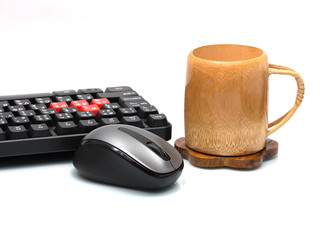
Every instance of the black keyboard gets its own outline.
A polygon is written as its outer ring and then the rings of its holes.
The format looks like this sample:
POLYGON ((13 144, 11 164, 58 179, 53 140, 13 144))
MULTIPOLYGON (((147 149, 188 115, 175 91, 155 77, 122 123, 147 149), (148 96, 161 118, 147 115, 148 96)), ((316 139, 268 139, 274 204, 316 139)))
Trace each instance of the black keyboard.
POLYGON ((0 157, 5 157, 34 154, 39 154, 56 152, 73 151, 77 149, 82 138, 91 131, 101 126, 113 124, 126 124, 136 126, 147 130, 167 140, 171 140, 171 125, 164 114, 158 112, 157 108, 152 105, 135 91, 126 85, 121 87, 109 87, 104 91, 98 88, 60 91, 55 91, 51 93, 44 93, 8 96, 0 96, 0 157))

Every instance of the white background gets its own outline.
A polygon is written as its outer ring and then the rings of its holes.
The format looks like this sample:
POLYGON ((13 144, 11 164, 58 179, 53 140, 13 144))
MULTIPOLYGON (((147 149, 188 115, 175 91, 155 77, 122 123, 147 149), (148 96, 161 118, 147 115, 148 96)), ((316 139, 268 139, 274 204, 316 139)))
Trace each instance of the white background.
MULTIPOLYGON (((333 87, 334 43, 333 28, 334 16, 331 1, 294 1, 290 0, 272 1, 257 0, 247 1, 154 1, 14 0, 0 0, 0 95, 46 92, 56 90, 130 85, 164 113, 173 125, 173 136, 171 144, 184 134, 183 117, 183 103, 187 53, 199 46, 217 43, 231 43, 255 46, 265 50, 271 63, 289 66, 301 74, 305 82, 306 91, 303 103, 291 120, 271 137, 280 143, 279 155, 255 170, 247 171, 228 169, 207 170, 194 167, 186 161, 183 173, 174 186, 162 192, 144 192, 91 182, 78 177, 71 163, 71 156, 58 159, 27 159, 23 161, 0 159, 0 239, 237 239, 333 239, 334 198, 333 193, 334 174, 333 141, 333 87)), ((297 87, 293 78, 285 76, 272 76, 270 80, 270 121, 280 117, 293 105, 297 87)))

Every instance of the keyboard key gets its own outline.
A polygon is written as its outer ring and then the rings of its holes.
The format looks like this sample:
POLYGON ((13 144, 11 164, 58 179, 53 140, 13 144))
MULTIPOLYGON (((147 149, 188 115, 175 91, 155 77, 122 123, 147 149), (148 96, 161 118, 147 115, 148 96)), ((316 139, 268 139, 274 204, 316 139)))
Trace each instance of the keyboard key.
POLYGON ((120 108, 117 113, 118 117, 120 118, 124 116, 129 116, 138 114, 137 113, 137 111, 133 108, 120 108))
POLYGON ((7 129, 8 125, 8 121, 6 119, 1 117, 0 120, 0 129, 5 130, 7 129))
POLYGON ((91 131, 98 127, 100 125, 95 121, 97 120, 91 119, 87 120, 80 120, 78 124, 78 128, 81 133, 86 133, 91 131))
POLYGON ((93 98, 94 97, 90 94, 77 94, 76 96, 75 94, 75 99, 78 100, 87 100, 85 101, 90 102, 93 98))
POLYGON ((20 100, 14 100, 14 104, 17 105, 21 105, 26 106, 31 104, 30 100, 28 99, 22 99, 20 100))
POLYGON ((31 137, 46 137, 51 135, 49 128, 46 123, 41 123, 43 124, 31 124, 29 128, 28 132, 30 136, 31 137))
POLYGON ((36 104, 44 104, 48 106, 52 101, 51 98, 47 97, 45 98, 35 98, 34 101, 36 104))
POLYGON ((135 115, 136 116, 124 116, 122 119, 122 123, 125 124, 131 125, 143 128, 144 126, 141 119, 139 117, 135 115))
POLYGON ((57 114, 57 111, 56 110, 52 108, 47 108, 49 109, 40 109, 35 112, 39 115, 45 115, 45 114, 50 116, 51 117, 55 114, 57 114))
POLYGON ((34 115, 36 115, 35 111, 33 110, 25 110, 23 111, 18 111, 18 116, 26 116, 30 118, 34 115))
POLYGON ((87 106, 82 106, 80 111, 89 111, 93 112, 94 115, 96 115, 99 109, 100 108, 96 105, 91 105, 87 106))
POLYGON ((0 141, 5 140, 6 139, 5 134, 1 128, 0 129, 0 141))
POLYGON ((58 102, 67 102, 65 103, 69 104, 74 100, 70 97, 72 96, 55 96, 55 101, 58 102))
POLYGON ((80 111, 82 111, 82 107, 85 106, 89 106, 89 103, 85 100, 76 100, 78 101, 73 101, 70 103, 70 107, 75 107, 80 111))
POLYGON ((120 105, 124 104, 126 102, 137 102, 135 101, 140 102, 145 101, 145 99, 143 97, 139 96, 133 96, 131 97, 120 97, 119 102, 120 105))
POLYGON ((146 122, 148 126, 153 127, 157 127, 166 126, 168 124, 166 116, 163 114, 150 114, 148 117, 146 122))
POLYGON ((90 111, 86 111, 88 112, 78 112, 75 116, 76 123, 77 122, 79 122, 81 120, 94 119, 95 117, 94 113, 90 111))
POLYGON ((79 88, 78 93, 83 94, 91 94, 102 93, 103 91, 99 88, 90 88, 88 89, 80 89, 79 88))
POLYGON ((121 86, 119 87, 107 87, 105 91, 106 92, 118 92, 131 91, 132 89, 131 87, 125 86, 121 86))
POLYGON ((99 122, 101 119, 102 118, 109 118, 114 117, 116 116, 116 112, 114 110, 110 109, 101 109, 103 110, 99 110, 96 115, 96 118, 99 122))
POLYGON ((122 96, 120 97, 125 97, 138 96, 138 93, 135 91, 125 91, 127 92, 122 92, 122 96))
POLYGON ((128 102, 123 102, 122 107, 127 107, 125 108, 131 107, 135 108, 137 111, 139 107, 142 106, 150 106, 150 104, 146 101, 130 101, 128 102))
POLYGON ((47 106, 44 104, 31 104, 27 107, 30 109, 36 111, 42 109, 47 109, 47 106))
POLYGON ((11 112, 2 112, 4 113, 0 113, 0 118, 4 118, 8 121, 10 118, 14 117, 14 114, 11 112))
POLYGON ((4 109, 0 107, 0 113, 5 112, 5 110, 4 109))
POLYGON ((20 111, 26 110, 24 106, 18 105, 14 105, 16 106, 10 106, 8 107, 8 111, 12 112, 13 114, 17 116, 19 110, 20 111))
POLYGON ((143 119, 148 117, 151 114, 158 114, 158 110, 153 106, 140 106, 138 110, 138 116, 143 119))
POLYGON ((101 107, 101 109, 114 109, 112 110, 117 111, 120 107, 121 106, 117 103, 112 103, 108 104, 103 104, 101 107))
POLYGON ((10 105, 8 101, 0 101, 0 107, 4 109, 8 109, 6 108, 10 106, 10 105))
POLYGON ((96 94, 96 97, 99 98, 106 98, 111 102, 117 102, 121 95, 121 93, 117 92, 113 93, 100 93, 96 94))
POLYGON ((108 125, 113 124, 118 124, 121 122, 115 117, 111 118, 102 118, 100 121, 100 126, 108 125))
POLYGON ((47 114, 42 114, 44 115, 34 115, 32 118, 32 122, 38 124, 45 124, 49 126, 53 126, 53 121, 51 116, 47 114))
POLYGON ((74 119, 72 114, 70 113, 59 113, 54 115, 54 119, 52 119, 56 122, 57 122, 64 121, 62 122, 69 121, 73 121, 74 119))
POLYGON ((17 126, 22 125, 26 127, 28 127, 30 122, 29 118, 27 117, 13 117, 12 119, 11 117, 10 124, 10 125, 17 126))
POLYGON ((9 126, 7 130, 5 135, 7 139, 13 140, 16 139, 28 138, 29 137, 28 132, 28 130, 22 125, 18 126, 9 126))
POLYGON ((60 112, 58 113, 72 113, 70 114, 75 115, 78 111, 79 110, 75 107, 69 107, 65 108, 61 108, 60 112))
POLYGON ((59 122, 57 123, 55 131, 58 135, 62 135, 73 134, 77 133, 77 126, 73 121, 70 121, 66 122, 59 122))
POLYGON ((68 107, 68 104, 65 102, 52 102, 49 106, 49 108, 51 108, 55 109, 58 114, 60 110, 60 109, 64 107, 68 107))
POLYGON ((96 105, 100 108, 101 108, 103 104, 110 104, 109 100, 106 98, 101 98, 99 99, 93 99, 90 104, 92 105, 96 105))
POLYGON ((64 90, 60 91, 53 91, 52 94, 56 96, 64 96, 68 95, 70 96, 75 95, 78 93, 74 90, 64 90))
POLYGON ((106 98, 111 102, 115 102, 119 100, 119 98, 123 97, 138 96, 138 93, 134 91, 129 91, 131 92, 113 92, 99 93, 96 95, 98 99, 99 98, 106 98))

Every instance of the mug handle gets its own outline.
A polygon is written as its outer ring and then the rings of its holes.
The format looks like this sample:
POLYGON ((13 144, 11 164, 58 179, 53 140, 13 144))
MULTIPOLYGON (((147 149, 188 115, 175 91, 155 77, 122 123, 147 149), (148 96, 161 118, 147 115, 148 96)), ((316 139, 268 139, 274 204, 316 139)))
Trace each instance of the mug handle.
POLYGON ((289 75, 294 77, 297 83, 298 91, 297 89, 297 94, 294 106, 284 115, 275 121, 272 122, 268 124, 268 128, 267 135, 268 136, 275 132, 276 131, 286 123, 293 115, 302 102, 304 95, 305 88, 304 87, 304 83, 300 75, 292 69, 287 67, 273 64, 269 64, 269 75, 274 74, 276 74, 289 75))

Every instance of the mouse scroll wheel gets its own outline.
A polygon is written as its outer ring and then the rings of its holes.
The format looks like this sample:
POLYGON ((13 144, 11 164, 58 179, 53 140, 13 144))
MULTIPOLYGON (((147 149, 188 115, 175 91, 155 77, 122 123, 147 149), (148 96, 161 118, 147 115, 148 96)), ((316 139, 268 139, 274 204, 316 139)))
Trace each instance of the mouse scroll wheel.
POLYGON ((171 159, 170 158, 168 154, 159 147, 159 146, 152 142, 148 142, 147 145, 147 147, 151 150, 156 154, 162 158, 162 159, 167 161, 171 159))

